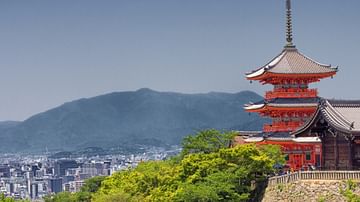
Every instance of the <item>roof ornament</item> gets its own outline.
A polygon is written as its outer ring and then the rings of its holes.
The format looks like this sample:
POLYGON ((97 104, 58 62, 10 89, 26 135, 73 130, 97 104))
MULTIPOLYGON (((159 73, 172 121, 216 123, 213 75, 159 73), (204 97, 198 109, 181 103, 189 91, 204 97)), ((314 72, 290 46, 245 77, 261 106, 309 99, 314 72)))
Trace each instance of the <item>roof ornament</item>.
POLYGON ((292 23, 291 6, 291 0, 286 0, 286 39, 287 43, 285 47, 286 48, 295 48, 295 45, 293 45, 292 40, 293 40, 292 29, 292 23))
POLYGON ((354 129, 355 121, 351 122, 350 126, 350 130, 354 129))

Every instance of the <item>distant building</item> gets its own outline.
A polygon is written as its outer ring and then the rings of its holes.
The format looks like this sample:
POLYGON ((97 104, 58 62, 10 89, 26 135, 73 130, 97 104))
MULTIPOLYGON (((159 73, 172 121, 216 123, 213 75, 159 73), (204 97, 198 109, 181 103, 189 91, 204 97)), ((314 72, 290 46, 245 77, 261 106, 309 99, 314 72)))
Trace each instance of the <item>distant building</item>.
POLYGON ((30 196, 33 200, 34 199, 38 198, 38 194, 39 190, 38 189, 38 185, 37 183, 33 183, 32 185, 31 183, 30 196))
POLYGON ((74 160, 59 160, 55 162, 54 171, 55 176, 60 177, 65 176, 66 172, 67 169, 72 168, 76 168, 78 167, 78 163, 74 160))
POLYGON ((9 165, 5 164, 4 165, 0 165, 0 177, 7 178, 9 178, 11 176, 10 173, 10 169, 9 165))
POLYGON ((49 180, 49 185, 51 192, 56 193, 61 192, 63 191, 62 186, 62 179, 60 178, 54 178, 49 180))

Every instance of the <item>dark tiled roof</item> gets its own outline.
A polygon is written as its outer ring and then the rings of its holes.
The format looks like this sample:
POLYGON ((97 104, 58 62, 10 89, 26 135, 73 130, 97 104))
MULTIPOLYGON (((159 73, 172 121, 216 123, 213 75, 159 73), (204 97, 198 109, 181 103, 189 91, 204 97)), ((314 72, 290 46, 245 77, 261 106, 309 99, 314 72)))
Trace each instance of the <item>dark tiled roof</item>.
POLYGON ((331 99, 327 99, 327 100, 332 106, 337 107, 360 107, 360 100, 339 100, 331 99))
POLYGON ((274 99, 268 100, 264 100, 254 103, 247 104, 245 105, 245 109, 256 109, 261 108, 267 105, 269 106, 284 107, 313 107, 318 105, 320 98, 276 98, 274 99))
POLYGON ((274 98, 276 99, 272 99, 266 102, 270 103, 285 104, 305 103, 318 103, 320 99, 318 98, 274 98))
POLYGON ((239 135, 242 136, 255 136, 262 133, 262 131, 238 131, 239 135))
POLYGON ((305 130, 313 124, 317 116, 322 115, 331 126, 340 131, 347 133, 360 133, 360 101, 356 100, 330 100, 322 99, 317 111, 312 119, 296 131, 295 130, 292 134, 296 135, 300 133, 305 130))
POLYGON ((309 103, 319 103, 320 99, 321 98, 273 98, 275 99, 267 100, 262 100, 255 103, 251 103, 256 105, 259 104, 267 104, 271 103, 276 104, 286 104, 309 103))
POLYGON ((321 111, 324 116, 330 124, 331 124, 335 127, 338 127, 339 129, 348 130, 360 131, 360 105, 358 104, 350 104, 350 102, 343 102, 342 105, 339 101, 337 104, 331 104, 329 101, 325 100, 321 107, 321 111))

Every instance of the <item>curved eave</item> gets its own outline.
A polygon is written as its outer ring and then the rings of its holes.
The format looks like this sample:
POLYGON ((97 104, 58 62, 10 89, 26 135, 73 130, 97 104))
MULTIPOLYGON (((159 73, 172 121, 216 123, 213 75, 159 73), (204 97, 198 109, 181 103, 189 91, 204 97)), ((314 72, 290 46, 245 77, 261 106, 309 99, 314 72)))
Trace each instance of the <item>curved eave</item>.
POLYGON ((260 142, 264 140, 264 138, 262 137, 251 137, 244 140, 244 141, 248 143, 260 142))
POLYGON ((320 107, 317 107, 316 111, 312 117, 311 119, 310 119, 304 124, 302 126, 296 130, 292 132, 290 132, 291 135, 295 137, 299 134, 303 133, 306 129, 307 129, 313 124, 317 117, 320 112, 320 107))
POLYGON ((253 79, 259 77, 265 73, 265 69, 263 68, 261 68, 259 69, 254 72, 247 74, 246 73, 246 78, 249 80, 255 80, 257 79, 253 79))
POLYGON ((325 106, 321 110, 322 113, 325 119, 328 123, 330 125, 336 129, 337 130, 346 133, 360 133, 360 130, 353 129, 351 126, 351 122, 348 120, 342 115, 327 101, 325 101, 325 106))
POLYGON ((273 75, 267 75, 267 73, 272 73, 277 75, 281 77, 281 74, 298 76, 299 75, 307 77, 308 76, 317 76, 320 78, 322 78, 334 75, 338 70, 337 66, 336 69, 330 65, 320 63, 301 53, 296 48, 290 47, 292 48, 286 48, 278 55, 265 65, 251 72, 246 74, 246 78, 249 80, 261 80, 265 77, 270 78, 268 77, 273 75))
POLYGON ((328 101, 324 101, 326 106, 321 105, 317 108, 316 112, 311 119, 302 126, 295 131, 291 132, 290 134, 296 137, 298 135, 304 132, 312 126, 317 119, 320 113, 322 114, 324 118, 330 126, 341 132, 346 133, 360 133, 360 130, 356 130, 351 128, 351 123, 344 117, 334 109, 328 101), (336 120, 338 121, 333 121, 336 120))
POLYGON ((249 80, 265 80, 269 78, 314 78, 321 79, 330 77, 335 75, 337 71, 337 69, 334 69, 334 71, 332 71, 321 73, 276 73, 264 70, 265 69, 259 69, 259 70, 251 74, 245 76, 249 80))
POLYGON ((250 103, 249 105, 245 105, 244 108, 245 110, 249 111, 253 110, 257 110, 261 109, 266 105, 264 104, 253 104, 251 105, 250 103))
POLYGON ((293 138, 291 137, 269 137, 267 138, 266 139, 266 140, 271 141, 284 142, 288 142, 293 140, 293 138))
POLYGON ((299 143, 321 143, 321 141, 319 137, 296 137, 298 138, 293 138, 293 141, 299 143))
POLYGON ((262 75, 267 72, 268 69, 270 69, 278 63, 280 62, 280 61, 284 56, 286 52, 283 49, 283 51, 268 63, 264 66, 259 68, 256 70, 246 74, 246 78, 250 80, 257 80, 256 78, 261 76, 262 75))
POLYGON ((257 112, 276 111, 295 111, 301 109, 301 110, 305 110, 305 109, 310 111, 315 110, 318 105, 318 103, 304 103, 302 104, 263 104, 251 105, 247 105, 243 108, 248 112, 257 112))

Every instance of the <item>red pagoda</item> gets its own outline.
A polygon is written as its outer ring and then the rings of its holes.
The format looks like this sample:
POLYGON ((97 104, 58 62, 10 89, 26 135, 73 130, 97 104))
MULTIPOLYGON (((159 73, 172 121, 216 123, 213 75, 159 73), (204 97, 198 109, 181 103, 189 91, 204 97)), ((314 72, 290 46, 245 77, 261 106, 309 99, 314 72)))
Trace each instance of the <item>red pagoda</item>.
POLYGON ((246 78, 251 81, 258 81, 262 84, 268 84, 273 85, 273 90, 265 93, 264 100, 256 103, 250 103, 244 107, 247 112, 258 112, 261 116, 268 117, 272 120, 271 124, 264 124, 263 131, 246 139, 245 142, 255 142, 258 144, 277 144, 282 146, 282 149, 286 155, 286 159, 289 166, 294 170, 301 169, 310 166, 319 166, 321 163, 321 154, 322 150, 320 138, 315 136, 309 137, 296 137, 291 134, 300 128, 312 118, 317 110, 320 99, 318 95, 317 89, 309 88, 309 84, 320 81, 320 79, 332 77, 336 74, 337 68, 327 65, 319 63, 299 52, 293 43, 292 31, 291 10, 290 0, 286 0, 286 5, 286 40, 287 42, 282 52, 267 64, 251 72, 246 74, 246 78))

